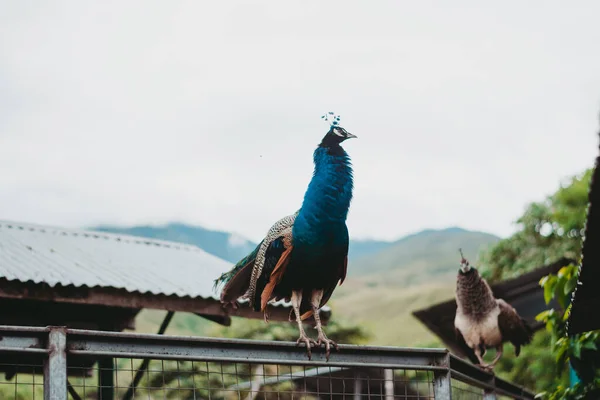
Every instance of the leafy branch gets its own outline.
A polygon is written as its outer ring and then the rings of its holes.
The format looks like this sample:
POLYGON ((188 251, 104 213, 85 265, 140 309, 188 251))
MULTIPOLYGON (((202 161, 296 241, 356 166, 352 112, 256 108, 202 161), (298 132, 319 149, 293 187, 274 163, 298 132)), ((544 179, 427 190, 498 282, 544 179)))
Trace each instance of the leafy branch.
POLYGON ((551 392, 542 392, 536 397, 549 400, 568 399, 585 399, 598 394, 600 386, 600 374, 595 362, 598 357, 598 349, 600 345, 600 331, 588 332, 570 337, 566 335, 566 322, 569 316, 571 295, 576 285, 578 277, 577 273, 578 269, 576 265, 571 264, 560 269, 556 275, 551 274, 541 279, 540 284, 544 290, 544 298, 547 305, 554 299, 558 304, 559 308, 546 310, 536 316, 536 320, 544 322, 547 330, 552 336, 552 347, 558 374, 562 373, 569 364, 573 365, 581 377, 582 381, 570 387, 559 385, 551 392))

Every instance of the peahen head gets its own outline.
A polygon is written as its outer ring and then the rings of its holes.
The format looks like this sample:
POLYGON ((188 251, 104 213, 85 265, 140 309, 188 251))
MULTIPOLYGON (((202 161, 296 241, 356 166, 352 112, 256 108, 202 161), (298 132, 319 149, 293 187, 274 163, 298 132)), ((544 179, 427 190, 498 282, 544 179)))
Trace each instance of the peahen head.
POLYGON ((469 261, 463 257, 462 249, 459 249, 460 255, 461 255, 460 272, 463 274, 465 274, 473 270, 474 270, 469 263, 469 261))

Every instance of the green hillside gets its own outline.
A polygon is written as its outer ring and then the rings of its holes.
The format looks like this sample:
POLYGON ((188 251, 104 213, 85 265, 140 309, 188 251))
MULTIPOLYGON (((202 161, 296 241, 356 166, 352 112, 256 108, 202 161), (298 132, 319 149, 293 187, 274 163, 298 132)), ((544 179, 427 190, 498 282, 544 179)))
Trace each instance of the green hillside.
POLYGON ((437 281, 442 282, 455 275, 458 268, 459 258, 458 248, 462 248, 466 257, 475 262, 480 251, 486 247, 496 242, 500 239, 493 235, 481 232, 470 231, 455 227, 441 230, 427 230, 407 236, 391 244, 380 251, 370 255, 349 260, 348 275, 372 286, 378 284, 399 287, 408 287, 427 282, 437 281))
POLYGON ((369 240, 350 240, 348 254, 349 260, 357 259, 366 256, 375 254, 379 252, 392 245, 394 243, 390 241, 384 241, 368 239, 369 240))

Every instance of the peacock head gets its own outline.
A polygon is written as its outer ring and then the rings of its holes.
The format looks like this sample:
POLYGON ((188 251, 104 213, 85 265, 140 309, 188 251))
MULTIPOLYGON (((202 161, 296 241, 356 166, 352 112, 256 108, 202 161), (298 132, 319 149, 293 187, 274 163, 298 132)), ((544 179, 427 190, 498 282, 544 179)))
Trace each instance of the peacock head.
POLYGON ((474 270, 469 263, 467 259, 464 258, 462 251, 462 249, 459 249, 460 255, 461 255, 460 272, 463 274, 465 274, 473 270, 474 270))
POLYGON ((320 117, 327 122, 330 122, 330 129, 324 137, 320 145, 324 147, 329 147, 341 144, 343 142, 348 139, 357 138, 357 136, 349 132, 340 126, 339 127, 340 115, 335 115, 332 111, 320 117))

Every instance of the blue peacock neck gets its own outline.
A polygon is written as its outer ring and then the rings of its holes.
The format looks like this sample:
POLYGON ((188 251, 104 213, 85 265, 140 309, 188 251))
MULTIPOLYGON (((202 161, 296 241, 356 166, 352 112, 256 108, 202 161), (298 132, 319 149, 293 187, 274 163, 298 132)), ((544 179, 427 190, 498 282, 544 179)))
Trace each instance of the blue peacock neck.
POLYGON ((295 243, 301 242, 307 244, 323 243, 324 238, 334 236, 341 230, 346 230, 345 223, 352 198, 353 186, 353 173, 350 158, 340 145, 330 146, 319 146, 314 152, 314 173, 306 191, 301 209, 293 227, 292 235, 295 243))

